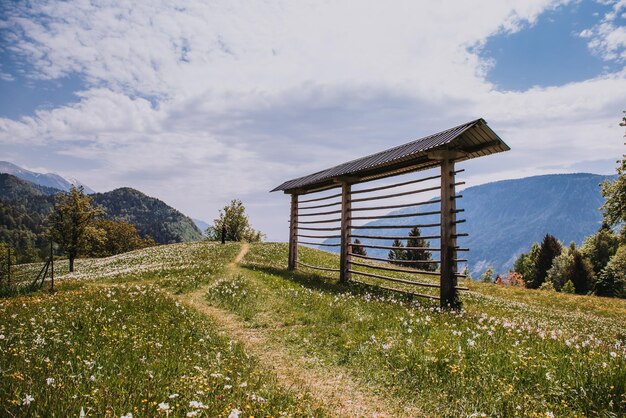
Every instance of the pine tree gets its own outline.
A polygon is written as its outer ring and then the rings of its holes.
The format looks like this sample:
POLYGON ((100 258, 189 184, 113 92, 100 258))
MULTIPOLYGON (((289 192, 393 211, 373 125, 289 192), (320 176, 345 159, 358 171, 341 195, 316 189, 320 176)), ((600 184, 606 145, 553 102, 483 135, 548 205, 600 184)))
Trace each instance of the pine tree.
POLYGON ((533 279, 530 283, 527 283, 527 287, 535 289, 540 287, 546 280, 548 270, 552 267, 553 260, 562 253, 562 245, 555 237, 547 233, 540 246, 535 267, 535 275, 533 279))
MULTIPOLYGON (((437 266, 435 263, 425 263, 424 261, 432 261, 432 254, 429 250, 423 249, 407 249, 405 252, 405 256, 407 260, 416 262, 410 263, 405 263, 406 266, 412 267, 418 269, 432 271, 436 270, 437 266)), ((430 244, 428 240, 421 238, 421 233, 419 227, 413 227, 409 233, 409 237, 407 241, 407 247, 422 248, 429 248, 430 244)))
POLYGON ((405 264, 403 263, 398 263, 398 261, 406 260, 406 256, 403 243, 398 239, 394 239, 392 246, 397 248, 390 250, 388 254, 388 258, 390 263, 399 264, 405 264))
MULTIPOLYGON (((351 248, 352 253, 358 255, 366 256, 367 254, 365 247, 358 245, 353 245, 351 248)), ((353 244, 361 244, 360 240, 356 238, 353 244)))
POLYGON ((586 294, 590 292, 594 289, 595 279, 593 269, 590 261, 584 258, 580 251, 574 249, 572 252, 573 259, 571 280, 575 288, 577 294, 586 294))

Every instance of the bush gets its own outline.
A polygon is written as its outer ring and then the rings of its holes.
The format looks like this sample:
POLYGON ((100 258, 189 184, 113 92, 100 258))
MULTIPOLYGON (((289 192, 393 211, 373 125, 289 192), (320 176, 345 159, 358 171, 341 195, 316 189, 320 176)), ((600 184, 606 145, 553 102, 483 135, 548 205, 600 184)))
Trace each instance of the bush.
POLYGON ((581 249, 582 254, 591 262, 594 272, 598 275, 604 268, 610 259, 616 252, 619 246, 620 239, 605 223, 599 231, 585 239, 581 249))
POLYGON ((545 281, 539 288, 539 290, 545 291, 556 292, 556 290, 553 284, 549 281, 545 281))
POLYGON ((574 294, 575 293, 575 289, 574 285, 571 280, 569 280, 562 286, 561 291, 564 293, 574 294))

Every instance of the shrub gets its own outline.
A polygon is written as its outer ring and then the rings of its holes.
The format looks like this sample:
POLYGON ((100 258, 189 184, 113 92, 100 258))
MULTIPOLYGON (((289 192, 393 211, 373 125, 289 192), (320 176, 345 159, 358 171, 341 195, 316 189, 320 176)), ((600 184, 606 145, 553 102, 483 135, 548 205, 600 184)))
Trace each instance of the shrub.
POLYGON ((591 262, 594 272, 598 275, 607 264, 609 260, 616 252, 619 246, 620 238, 604 223, 599 231, 585 239, 581 249, 582 254, 591 262))
POLYGON ((563 293, 567 293, 571 294, 575 293, 575 289, 574 285, 571 280, 569 280, 562 286, 561 290, 563 293))

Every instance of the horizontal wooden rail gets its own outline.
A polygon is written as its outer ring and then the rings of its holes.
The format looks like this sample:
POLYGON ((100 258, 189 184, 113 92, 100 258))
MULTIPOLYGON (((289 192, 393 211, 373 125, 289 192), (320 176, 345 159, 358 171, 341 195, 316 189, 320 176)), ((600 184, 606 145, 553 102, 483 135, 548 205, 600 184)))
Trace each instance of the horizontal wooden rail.
POLYGON ((469 252, 470 250, 469 248, 465 248, 455 247, 454 250, 458 252, 469 252))
POLYGON ((305 266, 305 267, 317 270, 327 271, 338 272, 341 270, 337 268, 332 268, 320 267, 311 265, 298 261, 295 262, 299 265, 305 266))
POLYGON ((400 268, 389 267, 377 265, 371 265, 350 261, 350 264, 358 266, 376 269, 390 271, 406 273, 415 274, 429 275, 436 276, 440 276, 440 272, 427 271, 423 270, 400 268))
POLYGON ((452 174, 456 174, 455 175, 459 173, 465 172, 465 169, 458 169, 460 170, 453 171, 452 174))
POLYGON ((452 199, 459 199, 463 197, 462 193, 461 195, 455 195, 450 198, 452 199))
POLYGON ((299 244, 297 245, 302 244, 319 246, 340 247, 342 245, 340 244, 331 244, 321 243, 317 243, 301 241, 297 243, 299 244))
POLYGON ((322 228, 302 227, 298 227, 298 230, 320 231, 337 231, 341 230, 341 227, 322 228))
POLYGON ((452 222, 452 224, 456 224, 465 223, 466 221, 466 219, 460 219, 462 220, 457 220, 452 222))
POLYGON ((470 235, 467 233, 460 233, 456 234, 451 235, 456 238, 457 237, 467 237, 470 235))
POLYGON ((440 216, 441 211, 431 211, 429 212, 414 213, 402 214, 391 215, 373 216, 359 216, 349 218, 352 220, 357 220, 378 219, 387 219, 398 218, 413 217, 433 215, 439 214, 440 216))
POLYGON ((439 288, 440 286, 439 284, 431 283, 418 282, 404 279, 374 274, 355 270, 350 270, 352 273, 359 274, 364 276, 373 277, 396 282, 413 285, 428 287, 435 288, 439 288))
POLYGON ((467 262, 467 259, 453 259, 454 262, 467 262))
POLYGON ((336 211, 318 212, 312 213, 298 214, 298 217, 307 216, 316 216, 325 215, 336 214, 341 213, 341 210, 334 210, 336 211))
POLYGON ((342 220, 339 218, 335 219, 322 220, 310 221, 299 221, 298 224, 313 224, 326 223, 339 222, 342 220))
POLYGON ((351 212, 360 211, 366 211, 379 210, 392 209, 410 207, 433 204, 441 203, 441 199, 434 199, 429 201, 423 202, 403 204, 392 205, 384 206, 373 207, 351 208, 351 212))
POLYGON ((351 256, 364 259, 371 260, 393 263, 404 263, 409 264, 409 263, 432 264, 439 263, 442 261, 436 260, 427 260, 429 261, 423 260, 393 260, 382 258, 366 256, 359 254, 350 253, 351 256))
POLYGON ((339 202, 335 202, 328 204, 318 205, 310 206, 298 207, 299 210, 303 210, 310 209, 318 208, 329 207, 337 205, 341 205, 341 204, 340 200, 339 202))
POLYGON ((433 186, 435 187, 426 188, 397 193, 380 196, 374 196, 365 198, 353 199, 352 200, 353 203, 384 199, 403 196, 412 194, 416 194, 430 191, 439 190, 441 186, 433 186))
MULTIPOLYGON (((383 240, 396 240, 394 239, 403 240, 415 238, 419 237, 405 236, 377 236, 367 235, 353 234, 349 234, 350 239, 351 238, 376 239, 383 240)), ((431 235, 429 236, 421 236, 418 238, 425 239, 439 239, 442 237, 439 235, 431 235)))
POLYGON ((342 236, 340 235, 307 235, 297 234, 298 237, 309 238, 318 238, 322 239, 335 238, 339 238, 342 236))
MULTIPOLYGON (((376 285, 375 287, 386 290, 391 291, 398 293, 419 297, 435 300, 440 300, 440 297, 431 295, 408 291, 380 285, 376 285)), ((352 282, 361 284, 369 286, 373 286, 373 285, 357 280, 351 279, 352 282)), ((354 272, 357 273, 359 272, 354 272)))
POLYGON ((442 225, 439 222, 434 224, 429 224, 407 225, 372 225, 352 226, 352 229, 410 229, 414 227, 423 228, 434 227, 438 227, 442 225))
MULTIPOLYGON (((350 269, 351 273, 380 279, 385 280, 408 284, 428 287, 439 288, 441 285, 420 282, 416 282, 403 279, 397 278, 381 275, 354 270, 350 269)), ((379 287, 390 290, 394 290, 399 292, 408 293, 404 291, 399 289, 388 288, 381 286, 379 287)), ((466 287, 456 286, 455 289, 460 290, 469 291, 470 289, 466 287)), ((434 299, 439 299, 439 297, 433 296, 434 299)))
POLYGON ((380 249, 394 249, 415 250, 420 250, 437 251, 441 251, 441 249, 439 248, 423 247, 406 247, 384 246, 380 246, 369 244, 358 244, 352 243, 348 245, 359 247, 373 248, 380 249))
POLYGON ((382 190, 417 183, 440 178, 442 175, 437 175, 433 176, 427 177, 424 178, 397 183, 390 185, 383 186, 366 189, 352 191, 352 194, 364 193, 382 190))
POLYGON ((299 203, 304 203, 309 202, 320 201, 330 199, 341 196, 341 192, 337 194, 331 195, 323 197, 311 199, 304 200, 300 200, 299 203))

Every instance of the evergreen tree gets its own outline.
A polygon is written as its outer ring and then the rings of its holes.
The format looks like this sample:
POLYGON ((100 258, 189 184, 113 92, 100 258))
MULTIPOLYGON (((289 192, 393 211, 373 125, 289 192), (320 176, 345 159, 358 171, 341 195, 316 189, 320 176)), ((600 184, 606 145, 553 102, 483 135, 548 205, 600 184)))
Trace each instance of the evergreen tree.
POLYGON ((494 271, 494 270, 492 266, 489 266, 486 271, 485 271, 481 277, 481 281, 485 283, 494 283, 494 277, 493 279, 494 271))
POLYGON ((584 258, 580 251, 573 249, 572 254, 573 259, 571 280, 575 288, 577 294, 587 294, 594 289, 595 282, 595 278, 592 265, 590 261, 584 258))
POLYGON ((426 249, 430 247, 429 241, 421 237, 421 233, 419 228, 416 226, 411 229, 409 233, 409 237, 407 241, 407 247, 412 247, 423 248, 425 249, 407 249, 405 252, 405 259, 411 261, 416 261, 413 263, 405 263, 405 265, 414 268, 424 270, 432 271, 436 270, 437 266, 435 263, 425 263, 424 261, 432 261, 432 255, 430 251, 426 249))
POLYGON ((58 243, 69 259, 69 268, 70 272, 74 272, 74 261, 83 248, 86 229, 96 216, 104 212, 100 209, 92 207, 92 198, 84 193, 82 186, 78 188, 74 187, 67 193, 60 193, 56 195, 56 200, 53 212, 49 215, 48 222, 50 229, 50 234, 53 240, 58 243))
MULTIPOLYGON (((365 247, 357 245, 355 245, 351 247, 352 253, 358 255, 366 256, 367 254, 365 247)), ((354 244, 361 244, 361 243, 359 239, 355 239, 354 244)))
POLYGON ((575 287, 571 280, 568 280, 562 287, 561 291, 564 293, 568 293, 571 294, 575 293, 575 287))
POLYGON ((535 289, 540 287, 546 280, 548 270, 552 267, 553 261, 562 251, 562 245, 555 237, 547 233, 540 246, 535 266, 535 274, 533 280, 529 283, 527 283, 527 287, 535 289))
POLYGON ((396 261, 401 261, 406 259, 406 254, 404 248, 403 250, 404 244, 398 239, 394 239, 392 246, 397 248, 390 250, 388 254, 388 258, 390 263, 399 264, 404 264, 396 261))
POLYGON ((209 239, 218 241, 221 240, 222 229, 225 225, 226 235, 226 241, 235 241, 260 242, 264 235, 259 231, 254 230, 250 225, 248 217, 245 212, 245 208, 242 202, 238 199, 234 199, 219 212, 219 218, 215 219, 213 227, 208 228, 207 233, 209 239))

